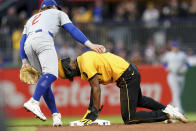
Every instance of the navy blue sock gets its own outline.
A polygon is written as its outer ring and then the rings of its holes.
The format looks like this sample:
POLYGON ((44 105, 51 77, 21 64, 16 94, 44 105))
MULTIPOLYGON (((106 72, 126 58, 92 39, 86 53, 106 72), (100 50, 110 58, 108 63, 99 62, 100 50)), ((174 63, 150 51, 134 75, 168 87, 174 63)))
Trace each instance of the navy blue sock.
POLYGON ((43 96, 46 91, 57 78, 55 78, 57 77, 51 74, 46 74, 42 76, 39 80, 36 86, 35 93, 34 91, 33 97, 35 100, 40 101, 41 96, 43 96))
POLYGON ((53 93, 51 89, 51 87, 49 87, 46 92, 45 92, 43 96, 45 101, 47 105, 50 110, 50 111, 53 115, 53 113, 58 113, 57 107, 56 106, 55 99, 53 93))

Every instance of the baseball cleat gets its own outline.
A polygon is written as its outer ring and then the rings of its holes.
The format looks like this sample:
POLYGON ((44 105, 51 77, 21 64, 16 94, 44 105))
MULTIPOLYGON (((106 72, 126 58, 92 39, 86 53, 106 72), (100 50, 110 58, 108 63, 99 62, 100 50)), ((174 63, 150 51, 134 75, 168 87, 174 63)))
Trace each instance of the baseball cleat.
POLYGON ((187 123, 188 121, 187 117, 186 119, 185 116, 178 111, 178 108, 175 108, 171 105, 167 105, 167 107, 162 111, 165 112, 167 114, 168 114, 169 119, 176 120, 178 120, 184 123, 187 123))
POLYGON ((43 121, 46 121, 47 120, 43 113, 41 111, 39 106, 39 102, 35 100, 32 98, 30 100, 25 103, 24 102, 24 107, 27 112, 32 112, 35 116, 37 118, 43 121))
POLYGON ((176 123, 176 120, 170 119, 170 118, 166 120, 163 122, 167 124, 173 123, 176 123))
POLYGON ((52 114, 53 118, 53 126, 55 127, 62 126, 61 115, 60 113, 54 113, 52 114))

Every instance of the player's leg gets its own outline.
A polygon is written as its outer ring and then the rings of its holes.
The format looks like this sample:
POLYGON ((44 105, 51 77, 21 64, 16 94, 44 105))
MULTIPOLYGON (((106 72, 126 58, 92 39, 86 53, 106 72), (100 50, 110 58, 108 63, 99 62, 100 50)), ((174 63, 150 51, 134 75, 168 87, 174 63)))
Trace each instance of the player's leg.
POLYGON ((147 97, 143 97, 140 89, 138 93, 138 105, 139 105, 143 107, 149 107, 147 108, 153 110, 151 111, 140 111, 135 113, 134 121, 129 122, 131 123, 135 123, 154 122, 158 122, 163 121, 169 119, 179 120, 183 122, 187 122, 187 120, 184 116, 183 114, 182 114, 172 106, 170 105, 165 106, 158 102, 152 99, 147 97), (147 105, 148 103, 149 105, 149 106, 147 105), (155 105, 154 107, 152 106, 155 105))
MULTIPOLYGON (((121 109, 122 117, 123 119, 125 124, 129 124, 145 122, 155 122, 162 121, 168 119, 167 114, 163 112, 160 110, 147 112, 147 111, 136 112, 136 108, 138 105, 139 99, 141 105, 142 95, 140 87, 140 75, 137 69, 133 65, 128 72, 125 72, 124 77, 124 84, 121 83, 121 85, 124 85, 120 87, 121 109), (134 75, 131 75, 129 74, 133 74, 134 71, 134 75)), ((152 100, 144 97, 144 106, 147 106, 148 102, 152 101, 152 100)), ((155 103, 159 105, 157 107, 158 109, 160 105, 157 103, 155 103)), ((150 106, 148 106, 152 108, 154 107, 150 106)))
MULTIPOLYGON (((35 91, 33 95, 33 99, 39 102, 41 97, 45 92, 57 78, 58 71, 57 72, 52 73, 45 71, 45 70, 49 69, 45 66, 47 66, 46 61, 50 60, 54 60, 54 61, 53 65, 55 69, 55 60, 56 59, 57 59, 57 56, 55 57, 55 55, 54 53, 57 53, 52 49, 48 49, 39 53, 39 55, 36 55, 36 51, 33 49, 32 49, 33 47, 29 45, 25 46, 25 51, 28 57, 28 59, 31 65, 40 72, 41 72, 45 75, 42 75, 40 79, 39 79, 37 84, 36 87, 35 91), (47 56, 48 54, 48 58, 47 56), (43 72, 44 71, 46 72, 43 72), (53 75, 54 74, 56 75, 53 75)), ((57 66, 57 71, 58 69, 58 67, 57 66)), ((33 42, 32 44, 34 44, 33 42)), ((51 68, 50 66, 49 68, 51 68)))
POLYGON ((28 40, 27 41, 24 48, 26 54, 28 58, 28 61, 32 67, 34 67, 40 74, 41 76, 42 71, 38 56, 37 56, 35 51, 33 49, 31 45, 34 43, 28 43, 28 42, 33 40, 30 40, 32 39, 28 40))
POLYGON ((51 85, 57 78, 57 77, 51 74, 47 73, 48 74, 45 74, 39 79, 37 84, 36 87, 35 91, 33 95, 33 99, 37 101, 40 101, 41 96, 45 95, 44 94, 48 89, 48 87, 49 89, 51 85))
POLYGON ((137 106, 140 107, 147 108, 153 110, 158 110, 165 109, 166 106, 151 98, 146 96, 143 96, 141 91, 140 84, 140 74, 137 67, 133 64, 131 64, 131 65, 133 69, 136 73, 137 75, 138 73, 138 78, 137 78, 139 82, 139 85, 137 82, 136 86, 139 86, 138 89, 139 87, 138 92, 138 102, 137 106))
POLYGON ((139 107, 146 108, 152 110, 156 110, 154 111, 159 110, 161 110, 166 108, 166 106, 157 101, 155 101, 155 100, 151 98, 146 96, 142 96, 141 90, 140 92, 139 90, 138 104, 137 106, 139 107))
POLYGON ((167 81, 168 79, 168 83, 172 93, 172 103, 170 103, 174 106, 179 108, 180 93, 179 86, 180 86, 178 82, 177 77, 175 74, 170 74, 172 73, 168 74, 167 81))
POLYGON ((122 118, 125 124, 129 124, 131 120, 132 121, 133 121, 135 117, 136 110, 138 98, 138 93, 139 89, 138 86, 140 81, 139 80, 139 73, 136 71, 130 66, 123 74, 119 79, 117 82, 117 84, 120 88, 120 96, 121 108, 121 112, 122 118), (135 75, 130 75, 133 73, 135 75))
POLYGON ((134 120, 136 120, 130 123, 145 123, 156 122, 160 122, 168 119, 168 118, 167 114, 162 111, 167 107, 149 97, 143 96, 142 95, 141 89, 139 89, 138 96, 138 106, 141 107, 153 110, 151 111, 139 111, 135 113, 135 115, 134 120))
MULTIPOLYGON (((129 121, 133 120, 136 110, 137 104, 137 94, 132 93, 134 94, 132 96, 128 95, 128 90, 126 86, 121 86, 120 89, 120 98, 121 108, 121 112, 122 118, 125 124, 128 124, 129 122, 129 121)), ((134 91, 134 89, 129 89, 129 91, 134 91)))
MULTIPOLYGON (((24 48, 27 56, 28 58, 28 60, 32 67, 34 67, 41 75, 41 71, 42 72, 40 63, 38 57, 32 47, 32 44, 35 44, 31 42, 34 40, 28 39, 26 43, 24 48)), ((24 103, 24 108, 29 111, 30 111, 37 117, 44 121, 46 120, 46 118, 41 111, 39 105, 39 101, 34 99, 35 98, 31 98, 31 99, 24 103)), ((38 97, 37 99, 39 99, 38 97)))
POLYGON ((181 96, 184 86, 184 76, 182 75, 183 76, 178 76, 177 80, 179 85, 179 90, 178 88, 179 92, 179 96, 177 97, 179 97, 178 101, 177 106, 179 109, 181 113, 185 113, 184 112, 181 101, 181 96))
POLYGON ((51 87, 49 87, 44 94, 43 97, 52 115, 54 113, 59 113, 56 106, 55 101, 55 99, 53 93, 51 89, 51 87))
MULTIPOLYGON (((42 70, 43 74, 49 74, 55 77, 58 77, 58 60, 56 52, 54 45, 50 44, 52 45, 47 45, 48 44, 46 43, 42 43, 44 47, 44 44, 46 44, 47 46, 47 49, 42 51, 44 52, 42 53, 40 53, 39 56, 40 63, 42 67, 42 70)), ((47 93, 47 92, 43 94, 46 99, 45 98, 46 102, 46 103, 50 103, 51 104, 47 104, 52 111, 53 119, 53 125, 56 126, 61 126, 62 124, 61 118, 61 114, 57 112, 59 111, 57 110, 55 101, 53 93, 51 89, 51 86, 52 82, 49 87, 46 91, 48 90, 48 94, 47 93), (47 95, 50 95, 48 97, 49 99, 46 98, 47 95)))
POLYGON ((48 88, 46 92, 45 92, 43 96, 45 101, 47 105, 50 110, 50 111, 53 116, 53 126, 61 126, 62 125, 61 116, 61 115, 58 111, 56 106, 55 99, 53 93, 51 89, 51 88, 52 87, 48 88))

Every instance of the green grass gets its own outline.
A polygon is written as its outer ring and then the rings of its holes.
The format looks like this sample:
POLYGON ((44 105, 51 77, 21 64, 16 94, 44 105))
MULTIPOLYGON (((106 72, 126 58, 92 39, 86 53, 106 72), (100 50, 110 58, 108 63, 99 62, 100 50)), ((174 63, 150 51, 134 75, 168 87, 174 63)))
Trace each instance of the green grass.
POLYGON ((196 122, 196 112, 192 113, 185 113, 185 115, 188 119, 188 120, 192 122, 196 122))
MULTIPOLYGON (((37 119, 33 118, 18 118, 16 119, 10 119, 7 121, 7 125, 10 126, 14 126, 18 127, 21 126, 43 126, 52 125, 52 119, 50 118, 47 119, 47 121, 43 122, 37 119)), ((121 123, 123 123, 121 116, 100 116, 99 119, 102 119, 111 121, 112 124, 121 123)), ((67 125, 72 121, 79 120, 82 118, 80 117, 63 117, 62 120, 65 125, 67 125)), ((190 120, 188 121, 194 122, 192 121, 196 122, 196 113, 186 113, 185 116, 190 120)))
MULTIPOLYGON (((7 125, 10 126, 37 126, 52 125, 52 119, 50 118, 47 119, 47 121, 43 122, 38 119, 32 118, 17 118, 13 119, 10 119, 7 121, 7 125)), ((102 116, 98 118, 101 119, 110 120, 112 124, 113 123, 122 123, 122 121, 121 116, 102 116)), ((69 122, 77 120, 79 120, 82 118, 80 117, 63 117, 62 120, 64 124, 68 125, 69 123, 69 122)))

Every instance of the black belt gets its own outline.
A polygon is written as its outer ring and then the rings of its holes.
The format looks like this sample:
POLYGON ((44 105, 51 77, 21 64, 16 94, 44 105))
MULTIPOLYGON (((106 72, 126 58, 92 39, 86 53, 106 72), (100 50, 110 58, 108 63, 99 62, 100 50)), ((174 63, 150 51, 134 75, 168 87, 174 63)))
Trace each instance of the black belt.
MULTIPOLYGON (((35 33, 42 32, 44 31, 41 29, 39 29, 35 31, 35 33)), ((53 37, 53 35, 49 30, 48 32, 51 37, 53 37)))

